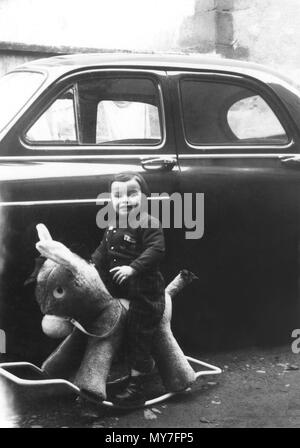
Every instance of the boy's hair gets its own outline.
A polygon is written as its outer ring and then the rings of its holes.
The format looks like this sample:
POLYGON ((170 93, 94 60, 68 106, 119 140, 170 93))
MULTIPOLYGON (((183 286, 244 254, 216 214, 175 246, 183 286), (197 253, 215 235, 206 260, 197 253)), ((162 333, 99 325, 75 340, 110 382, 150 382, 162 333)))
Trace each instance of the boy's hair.
POLYGON ((109 182, 109 191, 111 190, 111 186, 113 182, 117 181, 118 182, 125 182, 135 179, 140 186, 141 190, 141 192, 144 194, 148 197, 150 196, 150 191, 147 183, 142 175, 138 173, 129 171, 128 172, 124 172, 116 174, 112 178, 109 182))

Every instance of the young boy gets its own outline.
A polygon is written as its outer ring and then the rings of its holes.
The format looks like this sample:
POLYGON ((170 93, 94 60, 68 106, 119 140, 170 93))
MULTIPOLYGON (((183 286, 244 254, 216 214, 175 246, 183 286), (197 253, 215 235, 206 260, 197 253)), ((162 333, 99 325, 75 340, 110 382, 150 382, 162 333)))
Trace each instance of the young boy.
POLYGON ((115 402, 122 405, 127 406, 142 404, 145 400, 143 388, 144 376, 153 369, 153 361, 150 355, 152 340, 163 314, 165 305, 164 291, 165 287, 163 278, 159 270, 159 264, 164 255, 165 249, 164 237, 159 221, 141 209, 142 194, 149 196, 149 188, 141 175, 129 172, 116 175, 110 182, 111 200, 117 219, 113 226, 109 226, 106 230, 101 243, 92 256, 92 260, 109 290, 114 297, 128 298, 130 302, 128 313, 127 328, 128 353, 131 372, 130 380, 126 389, 115 397, 115 402), (132 209, 140 221, 137 229, 130 226, 127 219, 132 209), (126 227, 118 225, 121 221, 126 222, 126 227))

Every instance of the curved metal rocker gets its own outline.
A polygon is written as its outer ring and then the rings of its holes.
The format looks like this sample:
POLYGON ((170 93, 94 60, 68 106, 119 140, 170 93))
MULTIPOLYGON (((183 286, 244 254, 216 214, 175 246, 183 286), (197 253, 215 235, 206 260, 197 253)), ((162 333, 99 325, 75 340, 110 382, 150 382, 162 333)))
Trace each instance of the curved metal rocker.
MULTIPOLYGON (((122 407, 110 401, 97 399, 85 393, 77 386, 70 381, 63 379, 47 379, 45 373, 40 368, 33 364, 28 362, 9 362, 5 363, 0 363, 0 376, 4 377, 9 382, 22 388, 38 389, 42 392, 51 387, 51 390, 60 388, 66 392, 71 392, 103 407, 113 409, 121 409, 122 407), (27 372, 26 376, 37 376, 41 379, 32 379, 22 378, 18 371, 24 371, 25 368, 27 372)), ((196 372, 196 379, 205 375, 217 375, 223 372, 221 369, 215 366, 191 357, 186 356, 186 358, 190 363, 207 368, 208 369, 196 372)), ((179 394, 185 393, 191 389, 191 387, 189 387, 184 390, 179 392, 168 392, 147 401, 141 405, 138 406, 126 407, 126 409, 141 408, 152 406, 163 402, 179 394)), ((123 381, 127 377, 123 377, 112 382, 108 383, 108 385, 116 384, 118 382, 123 381)))

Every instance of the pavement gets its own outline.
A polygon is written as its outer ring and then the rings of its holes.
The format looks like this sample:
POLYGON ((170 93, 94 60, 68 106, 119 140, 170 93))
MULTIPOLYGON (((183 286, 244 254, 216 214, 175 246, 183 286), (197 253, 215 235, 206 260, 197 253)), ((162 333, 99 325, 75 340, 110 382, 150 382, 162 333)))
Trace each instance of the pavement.
POLYGON ((267 349, 257 348, 201 355, 191 354, 204 361, 219 366, 223 371, 222 375, 200 377, 190 391, 176 396, 165 402, 146 409, 140 409, 128 412, 103 409, 93 405, 86 407, 79 406, 74 396, 41 396, 32 390, 20 391, 10 387, 1 379, 0 384, 0 427, 30 428, 69 428, 74 427, 91 428, 239 428, 300 427, 300 355, 294 354, 289 345, 267 349))

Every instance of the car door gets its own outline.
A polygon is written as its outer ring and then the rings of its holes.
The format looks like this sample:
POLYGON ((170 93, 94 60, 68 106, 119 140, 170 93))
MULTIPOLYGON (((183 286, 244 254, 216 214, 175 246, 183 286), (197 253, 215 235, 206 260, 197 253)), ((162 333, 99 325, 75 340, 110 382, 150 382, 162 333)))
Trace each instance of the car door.
MULTIPOLYGON (((12 155, 2 158, 1 206, 5 214, 5 271, 3 275, 5 287, 5 317, 1 325, 8 333, 9 352, 31 357, 41 349, 40 314, 34 301, 34 292, 30 285, 24 289, 24 282, 34 267, 36 234, 35 225, 40 222, 45 223, 53 236, 87 258, 100 242, 104 230, 98 228, 96 222, 97 213, 104 202, 99 203, 98 195, 107 192, 109 179, 117 172, 130 171, 143 173, 153 194, 151 201, 161 200, 159 196, 161 192, 171 193, 178 190, 178 176, 177 161, 165 72, 152 70, 124 69, 94 69, 67 75, 48 88, 18 122, 2 143, 3 153, 12 155)), ((168 247, 175 246, 171 241, 168 247)), ((167 267, 172 272, 172 265, 167 267)))
POLYGON ((182 193, 204 193, 204 232, 200 239, 182 239, 185 257, 189 257, 189 267, 199 276, 199 281, 190 286, 188 303, 178 303, 180 320, 175 322, 183 339, 199 348, 214 348, 240 346, 245 344, 270 343, 289 341, 293 328, 299 327, 298 296, 298 224, 299 170, 290 169, 284 161, 289 154, 298 153, 298 133, 286 108, 270 87, 252 77, 222 72, 181 72, 169 71, 169 76, 173 101, 178 112, 175 123, 181 181, 180 188, 182 193), (188 332, 183 322, 189 322, 188 332))

